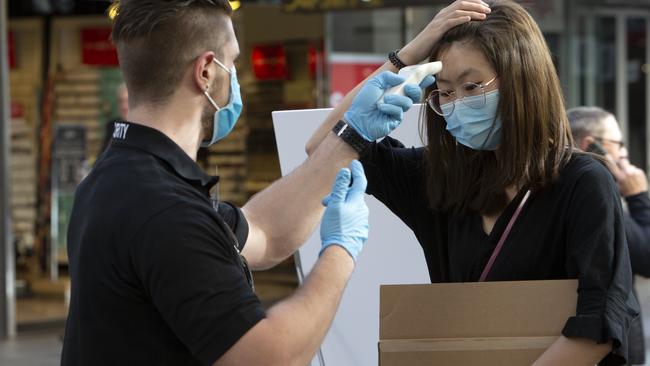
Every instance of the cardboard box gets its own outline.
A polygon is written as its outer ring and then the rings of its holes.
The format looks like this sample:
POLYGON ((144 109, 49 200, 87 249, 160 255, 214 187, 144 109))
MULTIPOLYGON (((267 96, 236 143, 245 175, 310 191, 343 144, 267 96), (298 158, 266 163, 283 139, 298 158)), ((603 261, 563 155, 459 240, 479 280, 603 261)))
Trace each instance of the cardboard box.
POLYGON ((577 299, 577 280, 553 280, 549 281, 530 281, 434 284, 426 285, 385 285, 380 287, 380 322, 379 365, 384 366, 464 365, 499 366, 531 365, 559 336, 568 318, 575 315, 577 299))

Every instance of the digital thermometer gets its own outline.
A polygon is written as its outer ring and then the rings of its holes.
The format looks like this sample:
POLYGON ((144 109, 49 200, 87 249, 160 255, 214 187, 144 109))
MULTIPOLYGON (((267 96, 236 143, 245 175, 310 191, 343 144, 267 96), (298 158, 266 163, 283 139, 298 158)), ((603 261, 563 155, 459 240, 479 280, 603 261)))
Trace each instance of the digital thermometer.
POLYGON ((442 69, 442 62, 438 61, 428 63, 410 66, 402 68, 397 74, 405 78, 404 82, 396 86, 390 88, 381 96, 380 102, 383 102, 383 98, 387 95, 392 94, 400 95, 404 96, 404 88, 406 84, 412 84, 419 85, 427 75, 434 75, 442 69))

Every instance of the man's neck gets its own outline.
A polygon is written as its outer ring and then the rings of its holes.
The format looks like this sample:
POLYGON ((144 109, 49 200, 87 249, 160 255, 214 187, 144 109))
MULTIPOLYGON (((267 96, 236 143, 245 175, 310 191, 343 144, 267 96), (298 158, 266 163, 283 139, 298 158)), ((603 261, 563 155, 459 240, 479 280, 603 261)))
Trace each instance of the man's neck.
POLYGON ((128 121, 149 127, 158 130, 163 133, 178 145, 191 158, 196 162, 197 152, 200 146, 202 130, 200 119, 200 111, 194 112, 187 112, 191 109, 186 106, 175 106, 173 102, 162 107, 143 105, 130 109, 127 118, 128 121))

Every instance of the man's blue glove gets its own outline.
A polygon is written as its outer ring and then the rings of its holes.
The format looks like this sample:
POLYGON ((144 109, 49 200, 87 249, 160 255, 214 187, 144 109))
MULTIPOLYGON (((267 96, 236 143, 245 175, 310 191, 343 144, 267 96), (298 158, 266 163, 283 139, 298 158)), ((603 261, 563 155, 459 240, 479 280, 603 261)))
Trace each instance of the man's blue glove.
POLYGON ((378 103, 385 91, 394 86, 401 84, 406 79, 390 71, 384 71, 371 79, 363 86, 353 101, 350 108, 344 115, 344 120, 368 141, 374 141, 389 135, 402 121, 403 113, 409 109, 414 102, 420 101, 422 94, 422 89, 432 85, 435 80, 433 76, 427 76, 419 85, 411 84, 405 85, 404 90, 405 96, 390 94, 385 96, 383 103, 378 103))
POLYGON ((344 168, 337 174, 331 193, 323 199, 323 204, 326 208, 322 221, 320 231, 322 246, 320 254, 329 246, 336 245, 343 247, 351 256, 355 262, 368 236, 369 229, 368 218, 369 212, 364 199, 367 182, 361 162, 355 160, 350 165, 350 169, 344 168))

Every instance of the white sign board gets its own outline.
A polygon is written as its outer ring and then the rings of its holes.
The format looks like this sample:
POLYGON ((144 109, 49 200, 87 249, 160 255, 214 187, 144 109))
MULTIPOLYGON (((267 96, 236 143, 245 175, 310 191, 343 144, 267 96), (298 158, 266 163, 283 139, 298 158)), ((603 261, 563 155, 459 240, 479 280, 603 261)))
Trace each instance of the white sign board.
MULTIPOLYGON (((322 346, 324 365, 316 358, 312 361, 312 366, 374 366, 378 365, 377 343, 379 338, 379 285, 386 284, 430 283, 422 250, 411 230, 395 216, 381 203, 371 196, 365 196, 370 212, 370 234, 344 295, 338 312, 322 346)), ((273 112, 273 120, 282 174, 287 175, 307 158, 304 147, 310 136, 324 120, 331 109, 317 109, 273 112)), ((406 113, 402 125, 391 135, 409 146, 421 146, 418 125, 418 118, 421 107, 418 103, 406 113)), ((321 245, 317 229, 297 254, 297 260, 306 275, 310 272, 316 262, 321 245)))

